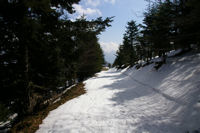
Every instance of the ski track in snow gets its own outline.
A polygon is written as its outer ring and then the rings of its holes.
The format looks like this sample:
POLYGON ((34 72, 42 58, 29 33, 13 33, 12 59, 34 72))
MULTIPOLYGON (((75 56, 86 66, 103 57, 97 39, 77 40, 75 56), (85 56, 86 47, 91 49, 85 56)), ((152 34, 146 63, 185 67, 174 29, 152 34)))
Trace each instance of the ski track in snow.
POLYGON ((119 71, 112 69, 108 71, 99 72, 97 77, 91 78, 85 81, 87 93, 64 104, 49 113, 49 114, 43 121, 37 133, 103 133, 101 132, 108 133, 184 133, 187 131, 200 130, 200 72, 200 54, 187 54, 187 55, 180 57, 169 58, 166 65, 162 66, 158 71, 154 70, 152 65, 136 70, 133 68, 119 71))

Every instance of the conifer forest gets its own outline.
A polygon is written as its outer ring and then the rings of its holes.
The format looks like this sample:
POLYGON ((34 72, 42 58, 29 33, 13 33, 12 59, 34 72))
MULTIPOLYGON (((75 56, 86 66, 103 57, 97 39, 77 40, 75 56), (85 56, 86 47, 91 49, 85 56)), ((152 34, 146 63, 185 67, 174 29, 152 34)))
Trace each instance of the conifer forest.
MULTIPOLYGON (((150 99, 150 103, 159 97, 163 103, 174 103, 174 108, 182 107, 183 103, 180 99, 185 96, 190 98, 198 92, 199 78, 195 76, 198 75, 199 71, 200 32, 200 0, 143 0, 147 3, 146 8, 143 12, 142 24, 132 18, 126 24, 121 43, 117 44, 118 48, 115 53, 115 58, 113 62, 109 62, 104 58, 105 52, 101 44, 100 37, 103 32, 112 27, 112 24, 118 19, 117 16, 103 16, 99 9, 95 12, 101 16, 89 20, 84 13, 80 16, 74 19, 69 16, 76 13, 74 5, 79 5, 83 0, 0 0, 0 123, 0 133, 3 128, 2 123, 10 119, 11 114, 17 114, 17 120, 7 127, 11 130, 13 125, 22 122, 23 124, 19 126, 15 126, 18 132, 23 128, 31 126, 23 122, 27 118, 42 114, 37 125, 30 133, 36 131, 44 118, 48 115, 49 110, 53 110, 67 101, 75 98, 85 93, 92 96, 94 94, 89 92, 94 88, 96 96, 91 100, 105 102, 110 100, 114 100, 105 104, 106 107, 117 109, 118 106, 112 105, 113 101, 120 106, 126 103, 130 106, 122 107, 133 116, 131 111, 137 108, 131 108, 131 105, 136 105, 142 107, 144 99, 136 102, 140 96, 136 97, 136 93, 146 96, 150 91, 157 96, 150 99), (196 80, 175 80, 184 78, 198 79, 196 80), (177 90, 177 94, 184 94, 182 97, 174 96, 177 90), (177 52, 173 57, 168 56, 170 53, 177 52), (181 74, 183 74, 174 80, 170 80, 181 74), (45 109, 50 109, 46 112, 40 113, 45 109), (57 101, 61 101, 58 105, 54 106, 57 101), (153 79, 160 81, 158 85, 153 79), (68 92, 67 88, 72 88, 76 87, 68 92), (149 70, 152 64, 154 69, 149 70), (102 84, 104 89, 99 89, 102 84), (171 73, 173 75, 168 82, 171 73), (189 86, 183 86, 188 82, 189 86), (128 104, 128 100, 134 100, 128 104), (198 88, 189 90, 191 87, 198 88), (120 95, 118 99, 114 96, 120 95), (141 74, 138 73, 141 67, 141 74), (163 77, 162 81, 158 76, 163 77), (158 70, 164 66, 161 71, 158 70), (62 101, 62 98, 68 100, 62 101), (176 85, 181 82, 180 86, 176 85), (130 76, 128 80, 126 76, 130 76), (145 77, 149 77, 148 81, 145 77), (107 83, 111 83, 110 87, 107 83), (196 92, 192 94, 192 90, 196 92), (125 99, 122 104, 123 97, 125 99), (141 106, 138 103, 142 102, 141 106), (133 76, 131 80, 131 73, 133 76), (99 74, 101 78, 98 78, 99 74), (172 87, 167 89, 171 85, 172 87), (162 88, 164 86, 166 90, 162 88), (188 93, 184 93, 188 90, 188 93)), ((96 0, 96 6, 93 0, 85 0, 86 4, 91 4, 96 8, 102 1, 104 8, 106 2, 114 5, 114 3, 123 0, 96 0)), ((98 106, 98 109, 105 109, 95 102, 90 104, 86 104, 83 108, 95 104, 90 108, 98 106)), ((118 131, 113 128, 113 130, 103 122, 106 128, 99 131, 100 132, 109 129, 112 131, 118 131)), ((158 105, 154 108, 149 107, 153 116, 156 111, 153 109, 158 109, 158 105)), ((85 12, 96 13, 91 9, 86 7, 85 12)), ((189 116, 183 111, 183 115, 190 120, 189 116)), ((160 129, 159 123, 165 123, 160 120, 156 125, 160 129)), ((124 113, 120 108, 118 112, 120 115, 124 113)), ((196 103, 188 112, 197 107, 196 103)), ((107 119, 103 115, 99 115, 103 120, 107 119)), ((146 124, 144 127, 150 126, 144 122, 142 117, 141 121, 146 124)), ((83 101, 90 103, 83 96, 83 101)), ((116 123, 122 119, 118 119, 112 123, 116 123)), ((139 109, 134 113, 141 113, 139 109)), ((143 129, 138 128, 137 131, 143 131, 143 129)), ((199 112, 190 117, 197 116, 199 112)), ((108 117, 112 117, 112 111, 108 117)), ((149 128, 153 132, 153 126, 149 128)), ((177 131, 173 127, 171 131, 177 131)), ((196 133, 200 133, 200 126, 199 129, 196 133)), ((65 106, 71 108, 70 104, 65 106)), ((193 124, 192 129, 197 125, 193 124)), ((189 104, 185 110, 189 109, 189 104)), ((144 114, 146 110, 142 108, 144 114)), ((147 112, 144 117, 149 115, 147 112)), ((198 101, 198 110, 200 105, 198 101)), ((138 121, 141 115, 138 115, 138 121)), ((79 9, 83 10, 80 5, 79 9)), ((158 103, 152 102, 153 105, 158 103)), ((90 114, 89 110, 86 115, 90 114)), ((88 119, 93 118, 88 116, 88 119)), ((116 116, 111 119, 116 119, 116 116)), ((130 131, 134 132, 136 129, 130 131)))

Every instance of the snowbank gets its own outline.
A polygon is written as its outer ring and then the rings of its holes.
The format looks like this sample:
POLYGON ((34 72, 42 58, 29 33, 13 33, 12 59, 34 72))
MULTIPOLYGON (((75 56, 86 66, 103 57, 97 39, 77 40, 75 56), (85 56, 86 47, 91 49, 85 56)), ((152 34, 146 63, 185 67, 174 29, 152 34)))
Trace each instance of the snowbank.
POLYGON ((169 58, 166 65, 163 65, 157 72, 153 68, 153 64, 149 65, 138 70, 134 68, 119 70, 112 69, 98 73, 98 77, 91 78, 85 81, 87 93, 64 104, 55 110, 50 112, 50 113, 40 126, 40 128, 36 133, 75 133, 79 132, 88 133, 103 133, 101 132, 110 133, 184 133, 187 131, 200 130, 200 88, 199 90, 200 82, 200 54, 188 54, 184 56, 169 58))

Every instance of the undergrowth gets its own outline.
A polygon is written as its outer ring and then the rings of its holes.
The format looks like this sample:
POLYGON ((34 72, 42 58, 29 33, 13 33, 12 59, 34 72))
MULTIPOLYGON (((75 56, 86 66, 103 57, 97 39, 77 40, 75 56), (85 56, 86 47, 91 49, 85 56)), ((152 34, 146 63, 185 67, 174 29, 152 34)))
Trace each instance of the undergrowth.
POLYGON ((62 95, 61 100, 60 100, 53 104, 48 106, 48 107, 32 115, 27 116, 22 120, 14 125, 12 129, 11 130, 12 133, 35 133, 37 129, 38 131, 39 126, 42 122, 43 119, 47 116, 49 112, 55 109, 66 102, 83 94, 86 93, 85 88, 84 90, 84 85, 83 83, 79 83, 79 84, 73 87, 64 94, 62 95))
POLYGON ((9 115, 10 115, 11 112, 9 110, 4 104, 0 103, 0 123, 2 121, 6 121, 7 120, 9 115))

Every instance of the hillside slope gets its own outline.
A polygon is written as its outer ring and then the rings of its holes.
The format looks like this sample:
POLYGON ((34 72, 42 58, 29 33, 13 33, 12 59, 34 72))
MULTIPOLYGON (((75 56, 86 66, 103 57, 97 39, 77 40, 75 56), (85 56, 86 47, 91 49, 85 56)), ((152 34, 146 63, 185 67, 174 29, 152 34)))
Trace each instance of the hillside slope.
POLYGON ((153 64, 137 70, 134 68, 117 71, 113 69, 98 73, 98 76, 85 81, 87 93, 64 104, 50 113, 43 123, 37 133, 56 133, 85 132, 98 133, 102 132, 123 133, 127 132, 134 133, 184 133, 188 131, 200 130, 200 58, 200 54, 189 54, 179 57, 167 58, 167 64, 162 66, 157 72, 153 68, 153 64))

